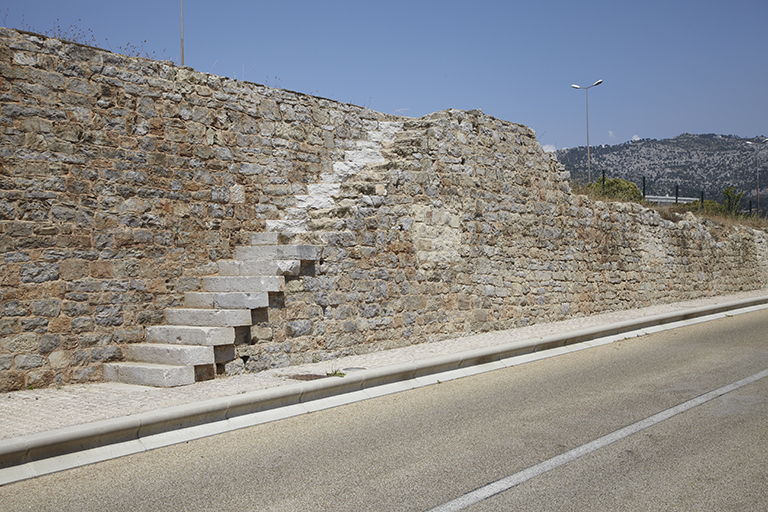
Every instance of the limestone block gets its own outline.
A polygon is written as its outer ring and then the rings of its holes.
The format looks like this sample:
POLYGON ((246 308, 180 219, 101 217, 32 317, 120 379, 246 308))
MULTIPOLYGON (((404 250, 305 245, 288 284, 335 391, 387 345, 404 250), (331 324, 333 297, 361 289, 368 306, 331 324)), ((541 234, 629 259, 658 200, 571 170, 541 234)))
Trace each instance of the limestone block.
POLYGON ((242 261, 238 260, 222 260, 218 262, 219 275, 224 276, 238 276, 279 275, 281 272, 276 261, 272 260, 259 259, 242 261))
POLYGON ((145 363, 104 363, 103 368, 104 380, 121 383, 160 387, 173 387, 195 383, 194 366, 176 366, 145 363))
POLYGON ((337 183, 322 183, 320 184, 311 184, 307 185, 307 191, 309 195, 313 195, 330 196, 338 195, 340 191, 341 185, 337 183))
POLYGON ((365 148, 357 150, 345 152, 345 161, 358 164, 381 164, 386 162, 380 150, 373 148, 365 148))
POLYGON ((234 185, 229 188, 229 202, 236 204, 241 204, 245 202, 245 188, 241 185, 234 185))
POLYGON ((333 162, 333 173, 323 173, 320 180, 324 183, 342 183, 347 181, 351 178, 358 175, 366 170, 368 166, 364 163, 350 162, 333 162))
POLYGON ((318 195, 297 195, 295 196, 297 208, 306 210, 311 209, 320 209, 333 208, 336 203, 330 196, 318 195))
POLYGON ((68 367, 70 364, 71 359, 68 351, 57 351, 49 354, 48 358, 50 366, 54 369, 62 369, 68 367))
POLYGON ((251 314, 250 310, 217 310, 195 309, 169 309, 165 310, 165 315, 167 323, 171 325, 188 326, 213 327, 226 327, 249 326, 252 324, 251 314))
POLYGON ((267 233, 263 232, 261 233, 253 233, 251 236, 251 245, 274 245, 278 244, 278 233, 267 233))
POLYGON ((204 291, 209 292, 278 292, 283 290, 284 286, 284 278, 281 276, 208 276, 202 278, 202 287, 204 291))
POLYGON ((267 292, 223 292, 219 293, 207 292, 188 292, 184 294, 184 305, 188 308, 203 308, 240 309, 252 309, 268 307, 269 301, 267 292))
POLYGON ((266 223, 267 230, 271 232, 286 233, 304 233, 308 232, 306 220, 267 220, 266 223))
POLYGON ((136 362, 146 362, 158 364, 175 365, 183 366, 213 364, 214 362, 214 348, 211 346, 193 346, 173 344, 164 344, 150 343, 148 344, 133 344, 122 347, 123 356, 126 360, 136 362))
POLYGON ((147 340, 151 342, 212 346, 233 344, 235 341, 235 329, 231 327, 182 326, 155 326, 147 327, 147 340))
POLYGON ((44 357, 38 354, 22 354, 14 357, 14 363, 17 370, 26 370, 43 366, 46 362, 44 357))
POLYGON ((235 250, 235 258, 241 260, 260 260, 277 259, 300 260, 318 260, 320 255, 320 250, 317 246, 307 245, 278 245, 268 246, 263 246, 237 247, 235 250))
POLYGON ((276 260, 275 263, 278 268, 278 274, 286 276, 298 276, 300 272, 301 266, 300 260, 276 260))
POLYGON ((26 333, 13 336, 11 336, 0 339, 0 347, 12 353, 33 352, 37 350, 38 344, 37 335, 33 333, 26 333))

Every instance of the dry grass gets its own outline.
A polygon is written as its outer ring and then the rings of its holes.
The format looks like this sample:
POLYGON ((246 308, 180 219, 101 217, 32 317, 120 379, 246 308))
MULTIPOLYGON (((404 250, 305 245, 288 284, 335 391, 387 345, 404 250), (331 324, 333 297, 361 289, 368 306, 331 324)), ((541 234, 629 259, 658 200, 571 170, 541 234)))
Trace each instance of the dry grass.
MULTIPOLYGON (((691 211, 695 216, 703 221, 709 221, 725 227, 745 226, 755 229, 764 230, 768 229, 768 220, 764 217, 759 217, 755 214, 751 215, 745 215, 734 217, 701 211, 691 210, 684 205, 660 205, 644 201, 637 202, 647 208, 655 210, 663 219, 675 222, 682 220, 687 212, 691 211)), ((583 185, 572 183, 572 187, 573 193, 588 196, 591 200, 608 202, 617 201, 617 198, 607 197, 583 185)))

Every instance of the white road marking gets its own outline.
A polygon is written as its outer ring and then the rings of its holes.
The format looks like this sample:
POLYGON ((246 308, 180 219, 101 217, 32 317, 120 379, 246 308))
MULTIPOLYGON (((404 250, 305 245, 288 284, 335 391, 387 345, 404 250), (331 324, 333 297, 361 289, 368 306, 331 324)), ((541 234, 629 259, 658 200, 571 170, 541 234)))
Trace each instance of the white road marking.
POLYGON ((427 512, 457 512, 465 509, 481 501, 512 488, 533 478, 606 446, 657 424, 670 418, 758 380, 768 376, 768 369, 762 371, 728 385, 722 387, 663 411, 576 448, 547 460, 524 470, 496 481, 463 495, 458 498, 432 509, 427 512))

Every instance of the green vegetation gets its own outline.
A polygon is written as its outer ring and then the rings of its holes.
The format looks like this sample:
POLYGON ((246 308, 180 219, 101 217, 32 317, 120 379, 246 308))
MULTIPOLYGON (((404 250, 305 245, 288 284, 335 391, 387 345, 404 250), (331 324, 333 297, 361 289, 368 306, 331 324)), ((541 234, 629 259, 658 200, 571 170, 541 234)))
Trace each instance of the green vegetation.
POLYGON ((642 194, 638 187, 635 183, 619 178, 609 179, 611 178, 601 178, 595 182, 591 183, 586 187, 590 194, 603 199, 628 202, 641 202, 643 199, 642 194))
POLYGON ((660 205, 645 202, 637 185, 627 180, 605 178, 605 185, 602 178, 596 181, 587 185, 572 184, 574 193, 586 195, 594 200, 605 201, 635 202, 657 211, 665 220, 679 221, 686 212, 692 212, 697 216, 720 224, 737 225, 745 225, 759 229, 768 228, 768 219, 761 218, 757 213, 741 213, 739 208, 745 192, 736 192, 735 186, 727 186, 722 192, 723 199, 721 203, 711 200, 704 200, 703 205, 700 200, 691 202, 672 205, 660 205))
POLYGON ((700 200, 682 205, 678 205, 677 208, 683 211, 701 212, 710 215, 716 215, 733 218, 749 216, 749 214, 744 214, 740 213, 740 205, 745 192, 737 193, 733 186, 729 186, 722 192, 723 200, 722 204, 709 200, 705 200, 702 205, 700 200))

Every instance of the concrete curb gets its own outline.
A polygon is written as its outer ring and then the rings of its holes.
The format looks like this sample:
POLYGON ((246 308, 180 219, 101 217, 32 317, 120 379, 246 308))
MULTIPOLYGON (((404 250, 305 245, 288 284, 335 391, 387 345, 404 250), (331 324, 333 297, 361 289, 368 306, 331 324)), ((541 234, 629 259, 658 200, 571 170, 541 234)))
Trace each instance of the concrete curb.
POLYGON ((45 432, 0 441, 0 485, 22 480, 66 469, 250 426, 447 380, 507 366, 503 360, 531 353, 726 312, 768 304, 768 296, 764 296, 621 322, 573 332, 479 349, 376 369, 359 371, 340 378, 331 378, 289 385, 164 409, 45 432))

